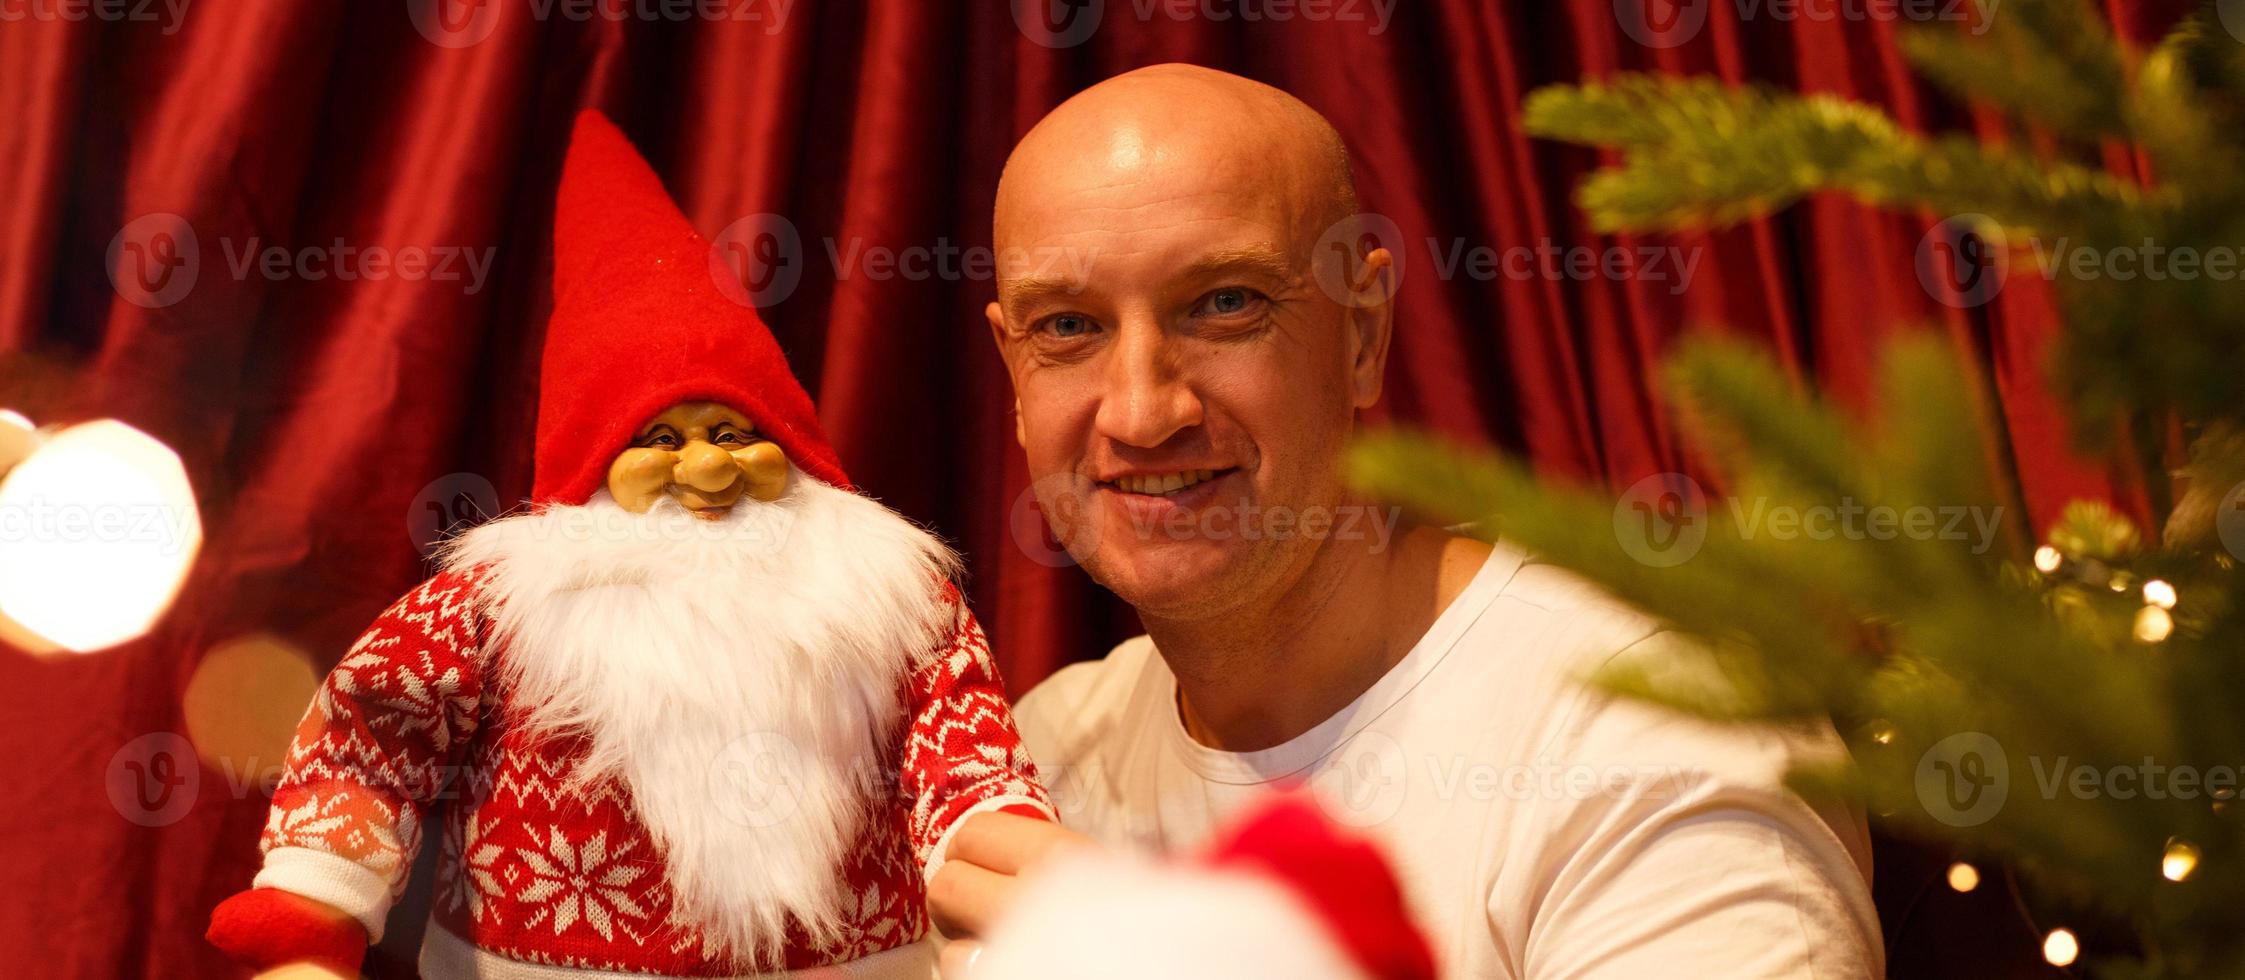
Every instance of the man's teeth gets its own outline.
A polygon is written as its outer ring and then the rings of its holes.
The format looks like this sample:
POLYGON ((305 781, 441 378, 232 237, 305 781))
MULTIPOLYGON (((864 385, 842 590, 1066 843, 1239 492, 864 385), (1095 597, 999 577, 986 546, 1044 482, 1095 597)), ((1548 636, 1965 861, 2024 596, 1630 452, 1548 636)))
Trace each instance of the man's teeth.
POLYGON ((1203 469, 1165 474, 1133 475, 1120 477, 1115 481, 1117 486, 1125 492, 1150 495, 1166 495, 1195 485, 1213 478, 1216 471, 1203 469))

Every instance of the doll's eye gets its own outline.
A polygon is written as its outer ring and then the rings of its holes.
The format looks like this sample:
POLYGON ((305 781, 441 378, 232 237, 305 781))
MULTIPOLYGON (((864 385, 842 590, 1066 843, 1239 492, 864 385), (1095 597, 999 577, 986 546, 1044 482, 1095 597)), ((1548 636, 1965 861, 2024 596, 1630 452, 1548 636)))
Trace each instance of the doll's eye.
POLYGON ((653 431, 642 436, 638 444, 642 447, 664 449, 674 449, 678 447, 679 441, 677 434, 666 426, 653 431))
POLYGON ((739 431, 730 427, 723 427, 715 434, 712 441, 718 445, 744 445, 749 441, 747 437, 739 431))

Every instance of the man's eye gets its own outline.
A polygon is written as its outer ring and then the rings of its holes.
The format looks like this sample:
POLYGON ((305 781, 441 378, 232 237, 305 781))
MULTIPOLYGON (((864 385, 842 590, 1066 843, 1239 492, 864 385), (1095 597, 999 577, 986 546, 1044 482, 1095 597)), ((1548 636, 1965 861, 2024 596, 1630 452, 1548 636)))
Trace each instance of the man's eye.
POLYGON ((1194 315, 1217 316, 1234 316, 1251 311, 1263 297, 1255 291, 1242 287, 1228 287, 1213 291, 1204 297, 1194 311, 1194 315))
POLYGON ((1044 321, 1044 329, 1056 338, 1071 339, 1089 334, 1097 330, 1097 325, 1088 317, 1077 314, 1060 314, 1044 321))

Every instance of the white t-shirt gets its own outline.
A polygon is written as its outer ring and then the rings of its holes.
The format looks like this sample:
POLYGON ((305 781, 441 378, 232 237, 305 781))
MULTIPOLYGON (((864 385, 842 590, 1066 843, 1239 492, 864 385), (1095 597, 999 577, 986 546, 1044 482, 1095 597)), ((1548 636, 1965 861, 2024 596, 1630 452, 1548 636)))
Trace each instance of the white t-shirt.
POLYGON ((1592 691, 1578 680, 1608 659, 1692 649, 1580 579, 1501 546, 1400 663, 1346 708, 1291 742, 1251 754, 1216 751, 1193 741, 1178 719, 1175 680, 1147 636, 1133 638, 1099 661, 1069 666, 1028 693, 1016 709, 1017 724, 1066 824, 1109 843, 1161 849, 1197 846, 1240 804, 1276 787, 1307 782, 1334 817, 1384 843, 1447 976, 1521 978, 1868 978, 1883 975, 1883 948, 1868 885, 1870 853, 1863 817, 1844 808, 1813 808, 1781 783, 1790 763, 1843 751, 1828 725, 1780 730, 1720 727, 1592 691))

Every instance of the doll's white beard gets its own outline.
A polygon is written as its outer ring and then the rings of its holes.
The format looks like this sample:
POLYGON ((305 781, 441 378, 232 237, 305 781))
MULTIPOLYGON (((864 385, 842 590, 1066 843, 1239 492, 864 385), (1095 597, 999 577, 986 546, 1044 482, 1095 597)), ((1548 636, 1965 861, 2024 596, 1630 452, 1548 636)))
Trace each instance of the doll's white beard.
POLYGON ((745 497, 721 520, 705 522, 667 499, 646 514, 630 514, 603 492, 581 507, 553 506, 487 523, 454 540, 442 557, 447 568, 487 565, 496 678, 509 689, 510 722, 536 733, 582 734, 588 746, 575 775, 586 783, 618 779, 665 858, 675 918, 700 930, 715 951, 748 965, 772 967, 791 923, 821 946, 838 939, 848 898, 841 873, 876 793, 893 793, 892 737, 904 707, 904 685, 912 658, 947 634, 954 613, 940 586, 956 571, 956 557, 931 535, 871 500, 795 472, 786 496, 767 504, 745 497))

